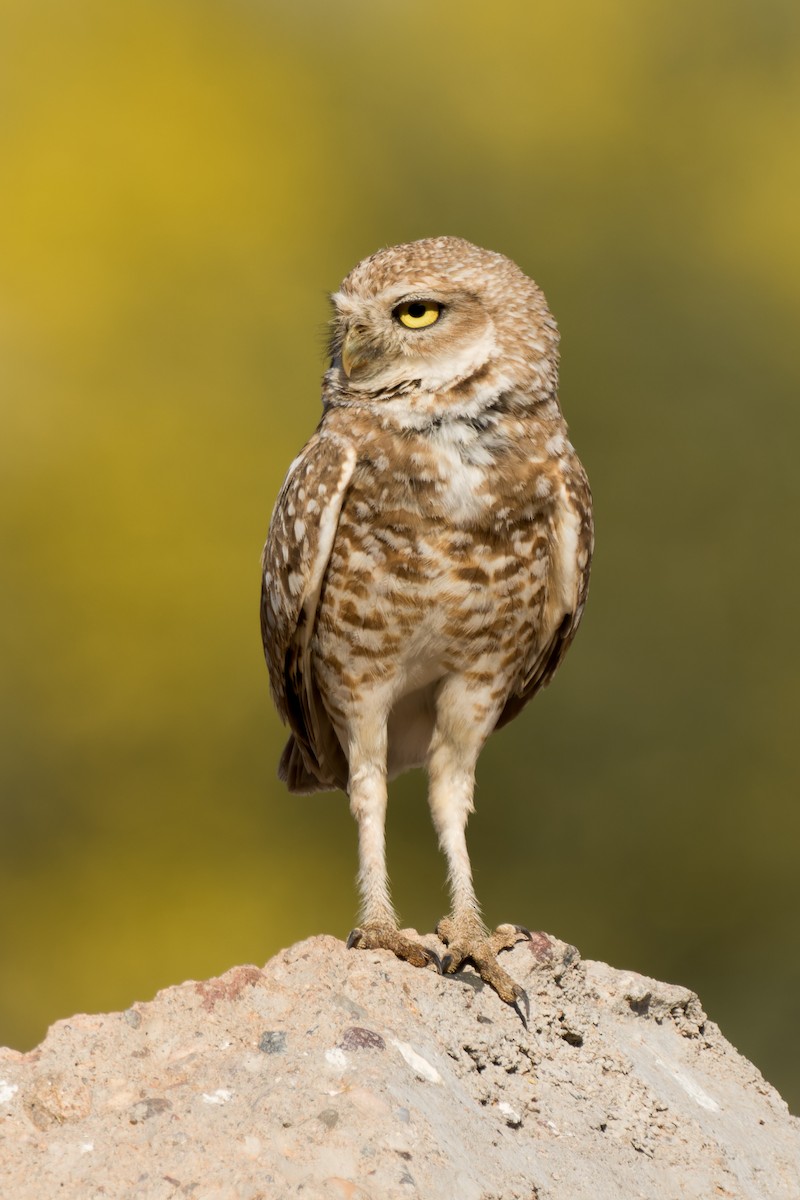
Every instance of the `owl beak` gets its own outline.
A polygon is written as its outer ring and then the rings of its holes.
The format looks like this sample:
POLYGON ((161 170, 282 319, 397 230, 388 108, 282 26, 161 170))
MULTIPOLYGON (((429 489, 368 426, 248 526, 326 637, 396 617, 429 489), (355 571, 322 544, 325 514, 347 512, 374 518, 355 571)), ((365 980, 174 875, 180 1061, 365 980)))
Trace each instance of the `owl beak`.
POLYGON ((349 379, 353 373, 358 371, 368 364, 373 355, 364 337, 355 329, 351 328, 346 334, 341 351, 341 364, 345 374, 349 379))

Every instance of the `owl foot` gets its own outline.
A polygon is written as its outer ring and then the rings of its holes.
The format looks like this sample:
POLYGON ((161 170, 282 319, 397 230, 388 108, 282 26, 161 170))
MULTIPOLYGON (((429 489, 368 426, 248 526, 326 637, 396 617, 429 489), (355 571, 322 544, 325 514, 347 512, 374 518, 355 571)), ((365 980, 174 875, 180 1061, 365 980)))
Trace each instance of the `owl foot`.
POLYGON ((514 1007, 526 1029, 529 1015, 529 1002, 527 994, 498 963, 496 954, 505 949, 511 949, 518 941, 531 938, 530 931, 523 926, 508 924, 501 925, 489 934, 478 919, 470 916, 468 920, 457 920, 452 917, 446 917, 437 925, 436 933, 449 949, 441 961, 442 974, 453 974, 467 961, 473 964, 482 979, 494 989, 503 1001, 514 1007))
POLYGON ((425 946, 400 932, 397 927, 388 922, 366 922, 361 926, 353 929, 347 939, 347 948, 374 949, 389 949, 398 957, 417 967, 435 966, 438 973, 442 974, 442 962, 436 953, 425 946))

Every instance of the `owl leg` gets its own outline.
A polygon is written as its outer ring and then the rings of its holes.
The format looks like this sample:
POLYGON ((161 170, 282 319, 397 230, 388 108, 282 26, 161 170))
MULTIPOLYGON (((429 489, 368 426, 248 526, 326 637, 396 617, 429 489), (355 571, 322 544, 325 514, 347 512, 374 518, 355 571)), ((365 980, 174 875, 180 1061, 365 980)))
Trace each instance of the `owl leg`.
POLYGON ((501 950, 510 948, 529 933, 520 926, 502 925, 490 934, 482 919, 474 889, 465 833, 468 816, 472 812, 476 765, 478 754, 489 731, 476 726, 474 703, 471 698, 465 707, 462 697, 447 696, 443 689, 437 705, 437 723, 428 758, 431 813, 441 848, 447 859, 453 911, 437 925, 437 934, 449 948, 442 960, 443 973, 454 973, 467 960, 474 965, 482 979, 492 987, 504 1001, 515 1007, 525 1023, 527 1006, 527 994, 498 963, 497 955, 501 950))
POLYGON ((352 930, 347 940, 347 948, 386 949, 415 966, 422 967, 432 964, 441 971, 440 959, 434 952, 400 932, 389 891, 385 851, 385 821, 387 802, 387 737, 385 724, 368 743, 363 736, 351 739, 349 759, 350 763, 349 793, 351 810, 358 824, 359 838, 359 870, 358 881, 361 894, 361 919, 359 925, 352 930))

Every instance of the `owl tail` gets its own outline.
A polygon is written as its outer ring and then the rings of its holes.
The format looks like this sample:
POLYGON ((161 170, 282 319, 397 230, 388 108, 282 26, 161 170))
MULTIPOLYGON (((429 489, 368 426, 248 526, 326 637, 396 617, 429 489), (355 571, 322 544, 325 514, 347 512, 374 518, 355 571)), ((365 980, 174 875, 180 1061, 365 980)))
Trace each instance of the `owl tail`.
POLYGON ((299 745, 293 733, 286 744, 281 756, 278 768, 278 776, 287 786, 290 792, 296 794, 310 794, 322 791, 334 791, 340 786, 335 780, 321 779, 307 768, 299 745))

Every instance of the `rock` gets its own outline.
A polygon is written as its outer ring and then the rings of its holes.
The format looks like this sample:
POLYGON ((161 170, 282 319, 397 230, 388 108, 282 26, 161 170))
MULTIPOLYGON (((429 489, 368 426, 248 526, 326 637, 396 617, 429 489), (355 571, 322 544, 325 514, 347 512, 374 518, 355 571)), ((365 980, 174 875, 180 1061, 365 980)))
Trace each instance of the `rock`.
POLYGON ((368 1200, 633 1200, 711 1200, 797 1200, 800 1195, 800 1124, 755 1068, 735 1052, 689 990, 582 960, 575 949, 542 933, 503 957, 511 973, 529 990, 530 1028, 470 971, 449 979, 409 967, 383 951, 349 951, 334 937, 315 937, 280 953, 263 968, 236 967, 218 979, 173 987, 123 1013, 77 1017, 54 1024, 42 1046, 27 1054, 0 1049, 0 1192, 17 1200, 117 1198, 224 1200, 368 1200))

